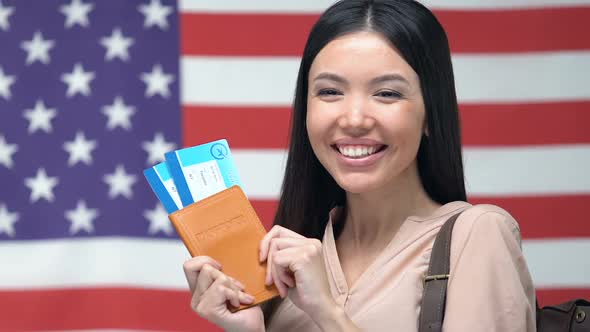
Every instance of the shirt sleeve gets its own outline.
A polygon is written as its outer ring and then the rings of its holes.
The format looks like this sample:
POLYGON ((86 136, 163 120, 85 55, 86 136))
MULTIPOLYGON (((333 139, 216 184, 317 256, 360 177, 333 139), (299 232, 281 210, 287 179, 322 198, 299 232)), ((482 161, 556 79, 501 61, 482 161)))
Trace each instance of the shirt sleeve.
POLYGON ((474 207, 463 213, 457 221, 453 233, 451 248, 451 258, 450 275, 447 292, 446 310, 443 325, 443 331, 535 331, 535 292, 531 276, 521 249, 520 234, 517 222, 506 211, 494 206, 486 205, 474 207))

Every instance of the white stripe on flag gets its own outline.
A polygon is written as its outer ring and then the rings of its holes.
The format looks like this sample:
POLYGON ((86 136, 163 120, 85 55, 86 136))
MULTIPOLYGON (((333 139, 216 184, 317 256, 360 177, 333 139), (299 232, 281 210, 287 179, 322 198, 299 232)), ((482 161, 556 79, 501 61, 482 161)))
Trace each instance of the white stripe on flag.
POLYGON ((501 148, 464 148, 464 154, 466 183, 468 193, 475 196, 492 196, 507 195, 505 196, 556 194, 585 194, 590 193, 590 177, 588 173, 590 166, 590 145, 583 145, 553 145, 501 148))
MULTIPOLYGON (((51 240, 7 242, 0 244, 0 260, 3 266, 10 266, 2 270, 3 278, 1 289, 24 289, 99 287, 137 287, 188 290, 182 267, 183 262, 190 257, 180 241, 118 238, 98 238, 79 240, 51 240), (23 262, 23 257, 34 258, 23 262)), ((523 250, 535 283, 536 287, 590 287, 590 264, 584 264, 587 260, 586 253, 590 252, 590 239, 534 240, 523 240, 523 250)))
MULTIPOLYGON (((495 55, 474 54, 466 55, 454 55, 453 62, 458 98, 461 103, 482 103, 562 101, 585 100, 590 99, 590 77, 582 68, 590 68, 590 51, 570 52, 561 52, 495 55)), ((181 63, 182 82, 181 87, 181 103, 195 105, 284 106, 292 103, 299 63, 299 58, 293 57, 217 57, 183 56, 181 63)))
POLYGON ((587 255, 590 251, 590 239, 586 238, 577 238, 579 239, 523 240, 523 252, 527 261, 535 285, 548 288, 573 287, 573 285, 585 287, 590 286, 590 261, 587 257, 575 262, 574 257, 578 258, 583 253, 587 255), (578 268, 573 267, 578 264, 578 268), (574 273, 580 273, 575 276, 574 273))
MULTIPOLYGON (((320 13, 332 4, 336 2, 335 0, 306 0, 288 1, 266 0, 181 0, 180 3, 180 10, 184 12, 227 12, 250 13, 320 13)), ((432 9, 464 9, 471 10, 504 9, 529 8, 573 6, 586 5, 590 4, 590 0, 480 0, 476 1, 472 0, 422 0, 419 2, 432 9)))
MULTIPOLYGON (((590 167, 590 145, 565 145, 561 146, 502 147, 486 148, 465 148, 464 152, 466 180, 468 193, 472 196, 488 196, 506 195, 510 196, 527 195, 560 194, 580 193, 585 194, 590 193, 590 178, 586 172, 590 167)), ((262 150, 236 149, 232 152, 246 192, 251 199, 278 199, 286 160, 286 150, 266 149, 262 150)))
POLYGON ((75 288, 80 287, 114 286, 168 288, 176 288, 181 289, 187 287, 182 265, 191 256, 180 240, 123 238, 119 237, 103 237, 101 238, 92 238, 48 240, 8 241, 0 244, 0 261, 3 267, 1 288, 24 288, 31 289, 53 287, 75 288), (24 262, 23 257, 27 258, 24 262))

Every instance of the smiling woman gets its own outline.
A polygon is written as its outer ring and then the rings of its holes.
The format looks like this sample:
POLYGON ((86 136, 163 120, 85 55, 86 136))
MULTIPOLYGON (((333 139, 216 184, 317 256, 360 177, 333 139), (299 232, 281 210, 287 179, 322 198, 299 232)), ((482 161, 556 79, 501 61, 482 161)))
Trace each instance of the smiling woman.
MULTIPOLYGON (((452 214, 463 211, 455 226, 451 255, 451 271, 444 327, 449 330, 477 330, 534 331, 535 296, 531 278, 520 248, 520 236, 517 222, 503 209, 489 205, 472 206, 466 202, 456 92, 448 42, 444 30, 429 10, 415 1, 381 1, 345 0, 337 3, 324 12, 310 32, 300 66, 295 98, 289 154, 279 207, 275 220, 275 228, 283 227, 303 236, 320 240, 333 308, 327 309, 301 301, 304 286, 299 284, 298 273, 290 266, 286 275, 277 268, 275 284, 290 296, 263 305, 267 331, 312 331, 330 328, 323 320, 330 317, 339 330, 354 329, 377 331, 417 331, 423 283, 434 238, 441 226, 452 214), (494 314, 482 318, 477 312, 476 297, 494 314), (493 279, 493 275, 502 275, 502 287, 493 279)), ((271 249, 268 255, 294 249, 271 249)))
POLYGON ((350 193, 370 192, 380 188, 396 188, 395 179, 399 179, 402 172, 412 172, 403 177, 413 177, 418 188, 419 178, 417 174, 416 155, 421 138, 425 131, 425 113, 419 78, 416 73, 381 34, 374 32, 358 32, 344 35, 331 41, 319 52, 310 68, 306 123, 310 142, 315 155, 341 188, 350 193))
POLYGON ((197 257, 185 264, 187 277, 194 287, 193 306, 200 315, 228 330, 253 331, 417 331, 425 279, 435 237, 446 220, 460 212, 452 236, 450 264, 443 329, 449 331, 535 331, 535 296, 531 277, 521 251, 518 224, 505 210, 493 205, 472 205, 466 202, 457 100, 449 48, 445 32, 433 14, 418 2, 407 0, 342 0, 327 9, 312 28, 303 53, 296 86, 288 160, 279 204, 273 227, 260 243, 260 262, 267 262, 266 283, 276 285, 281 297, 231 315, 224 306, 228 299, 235 305, 249 301, 238 283, 223 275, 214 261, 206 257, 197 257))

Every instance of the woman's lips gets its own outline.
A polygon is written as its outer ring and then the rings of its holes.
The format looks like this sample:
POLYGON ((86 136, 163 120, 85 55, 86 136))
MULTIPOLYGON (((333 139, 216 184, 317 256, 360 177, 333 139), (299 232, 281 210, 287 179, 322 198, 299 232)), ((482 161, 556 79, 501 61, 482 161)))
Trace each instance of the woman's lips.
POLYGON ((388 146, 380 144, 381 145, 335 145, 337 144, 331 146, 337 155, 338 162, 343 165, 349 167, 366 167, 374 164, 384 156, 388 146), (371 148, 374 153, 366 155, 359 155, 359 149, 364 150, 367 154, 371 148), (343 152, 350 155, 349 157, 341 152, 343 152))

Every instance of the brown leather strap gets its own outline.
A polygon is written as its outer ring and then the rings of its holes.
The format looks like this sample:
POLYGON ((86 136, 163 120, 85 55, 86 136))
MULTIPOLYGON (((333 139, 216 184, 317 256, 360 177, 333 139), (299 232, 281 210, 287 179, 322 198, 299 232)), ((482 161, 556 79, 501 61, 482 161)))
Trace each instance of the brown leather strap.
POLYGON ((444 317, 447 285, 450 268, 450 250, 452 231, 455 222, 461 213, 457 213, 449 218, 441 228, 436 238, 432 249, 428 273, 425 277, 423 295, 419 320, 419 332, 440 332, 442 329, 442 325, 444 317))

